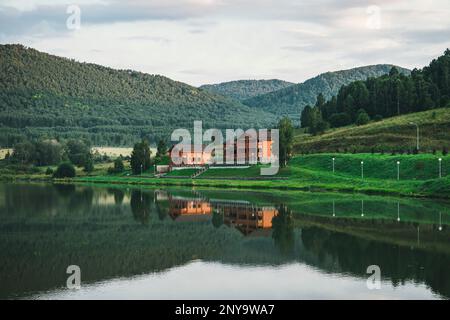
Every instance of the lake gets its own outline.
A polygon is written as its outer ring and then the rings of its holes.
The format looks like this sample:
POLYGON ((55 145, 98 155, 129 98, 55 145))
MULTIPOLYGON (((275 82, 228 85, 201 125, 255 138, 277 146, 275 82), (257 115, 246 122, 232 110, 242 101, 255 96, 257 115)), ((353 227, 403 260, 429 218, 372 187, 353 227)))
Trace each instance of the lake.
POLYGON ((446 299, 450 298, 450 203, 443 201, 349 194, 315 193, 292 191, 266 191, 174 188, 31 184, 0 184, 0 299, 446 299), (67 289, 67 267, 76 265, 81 270, 81 289, 67 289), (380 272, 380 279, 372 275, 374 265, 380 272))

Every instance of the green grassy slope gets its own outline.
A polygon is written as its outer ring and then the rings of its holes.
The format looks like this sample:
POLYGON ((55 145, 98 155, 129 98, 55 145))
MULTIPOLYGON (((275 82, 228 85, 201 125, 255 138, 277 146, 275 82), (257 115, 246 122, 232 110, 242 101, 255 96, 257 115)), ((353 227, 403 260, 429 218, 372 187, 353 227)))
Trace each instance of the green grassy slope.
POLYGON ((142 177, 126 177, 104 176, 85 177, 75 178, 79 182, 115 184, 150 185, 171 185, 207 187, 268 189, 291 189, 315 191, 326 191, 359 192, 363 193, 444 198, 450 198, 450 156, 443 157, 442 166, 443 178, 438 179, 438 156, 429 154, 396 156, 363 154, 315 154, 317 155, 298 156, 292 159, 288 168, 282 169, 278 175, 270 179, 254 181, 245 179, 251 177, 259 177, 259 167, 254 167, 247 169, 216 169, 207 171, 196 179, 183 178, 177 179, 157 179, 142 177), (397 181, 397 161, 401 161, 400 181, 397 181), (336 158, 335 174, 332 171, 332 157, 336 158), (361 178, 361 161, 364 161, 364 179, 361 178), (239 178, 243 179, 227 180, 231 178, 239 178), (277 177, 284 177, 278 180, 277 177))
POLYGON ((190 177, 194 174, 200 170, 196 169, 187 168, 187 169, 174 170, 170 172, 165 175, 167 177, 190 177))
POLYGON ((409 124, 412 122, 418 124, 420 129, 420 141, 421 149, 428 151, 432 151, 433 149, 440 150, 444 147, 450 148, 450 107, 432 110, 395 117, 383 120, 379 122, 373 122, 363 126, 352 126, 329 130, 325 134, 314 136, 306 134, 300 133, 295 136, 294 152, 335 152, 337 148, 343 151, 345 147, 350 153, 355 149, 359 152, 364 151, 369 152, 373 148, 377 151, 385 150, 391 152, 394 150, 410 150, 415 148, 416 144, 416 126, 409 124))
POLYGON ((305 169, 326 174, 332 174, 332 158, 335 157, 335 172, 334 176, 346 178, 361 178, 361 161, 364 162, 363 169, 364 179, 378 179, 397 180, 397 161, 400 162, 400 180, 426 180, 439 178, 439 157, 442 157, 442 175, 446 176, 450 174, 450 156, 443 157, 441 156, 428 154, 410 155, 396 155, 398 156, 386 155, 358 154, 317 154, 294 158, 290 164, 292 170, 305 169))

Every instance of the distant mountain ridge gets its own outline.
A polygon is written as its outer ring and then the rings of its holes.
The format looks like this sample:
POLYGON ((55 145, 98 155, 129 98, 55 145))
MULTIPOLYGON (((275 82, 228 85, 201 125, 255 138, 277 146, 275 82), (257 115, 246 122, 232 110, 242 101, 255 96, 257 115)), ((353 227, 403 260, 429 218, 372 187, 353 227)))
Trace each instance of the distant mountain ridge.
MULTIPOLYGON (((336 94, 341 86, 352 82, 389 73, 392 65, 378 65, 326 73, 296 85, 280 80, 245 80, 198 88, 158 75, 152 75, 130 70, 117 70, 90 63, 81 63, 74 60, 55 56, 19 45, 0 45, 0 145, 9 146, 24 138, 83 138, 91 140, 94 145, 130 145, 142 138, 147 138, 154 142, 162 138, 167 140, 173 130, 177 128, 191 129, 194 120, 204 120, 204 127, 227 128, 273 127, 281 116, 287 115, 298 122, 302 108, 307 104, 314 104, 318 93, 323 93, 327 99, 336 94), (241 103, 239 99, 271 90, 275 91, 252 97, 241 103), (223 94, 217 94, 220 89, 223 94)), ((406 69, 398 68, 401 73, 410 73, 406 69)))
MULTIPOLYGON (((389 73, 394 65, 386 64, 367 66, 340 71, 323 73, 302 83, 291 86, 269 93, 251 98, 243 101, 243 103, 251 107, 260 109, 274 114, 279 117, 282 116, 288 116, 298 123, 301 112, 306 105, 312 105, 316 102, 317 94, 322 93, 326 99, 330 99, 332 96, 336 95, 341 87, 355 81, 362 80, 372 77, 378 77, 389 73)), ((400 67, 395 66, 402 74, 410 74, 410 70, 400 67)))
POLYGON ((215 84, 204 85, 199 88, 207 91, 225 96, 241 101, 260 95, 265 94, 285 88, 295 84, 293 83, 276 79, 270 80, 240 80, 215 84))
POLYGON ((0 45, 0 145, 9 145, 25 137, 38 138, 42 136, 68 138, 87 138, 97 145, 130 145, 145 136, 153 142, 161 138, 169 139, 171 132, 177 128, 192 129, 194 120, 204 120, 204 127, 230 128, 269 127, 275 123, 276 117, 272 114, 246 106, 235 100, 187 85, 159 75, 151 75, 130 70, 116 70, 91 63, 81 63, 74 60, 55 56, 19 45, 0 45))

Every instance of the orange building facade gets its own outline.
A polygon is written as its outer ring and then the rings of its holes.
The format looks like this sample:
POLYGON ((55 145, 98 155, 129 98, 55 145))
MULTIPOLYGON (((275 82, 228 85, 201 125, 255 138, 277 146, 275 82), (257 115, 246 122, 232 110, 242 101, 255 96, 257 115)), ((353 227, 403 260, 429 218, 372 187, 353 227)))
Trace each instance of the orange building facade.
MULTIPOLYGON (((249 137, 244 137, 244 140, 242 136, 234 141, 229 141, 223 145, 223 147, 211 152, 206 151, 206 145, 202 145, 201 150, 196 150, 192 144, 188 151, 184 149, 175 154, 181 159, 182 165, 177 165, 180 166, 194 166, 217 165, 244 165, 262 163, 269 163, 272 156, 272 146, 273 142, 269 132, 268 137, 264 140, 259 138, 255 141, 251 141, 249 137)), ((173 147, 169 151, 169 156, 172 155, 173 147)), ((172 161, 171 166, 177 166, 173 162, 172 161)))

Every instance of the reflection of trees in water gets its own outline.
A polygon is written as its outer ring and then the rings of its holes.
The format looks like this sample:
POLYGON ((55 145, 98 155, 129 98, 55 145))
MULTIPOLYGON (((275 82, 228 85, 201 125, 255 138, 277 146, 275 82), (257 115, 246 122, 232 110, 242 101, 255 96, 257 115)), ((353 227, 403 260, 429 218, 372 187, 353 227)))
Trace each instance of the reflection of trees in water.
POLYGON ((143 224, 148 224, 150 216, 151 208, 153 200, 153 193, 145 192, 138 190, 131 190, 131 199, 130 204, 133 215, 136 221, 138 221, 143 224))
POLYGON ((115 204, 118 205, 122 205, 125 196, 125 192, 121 189, 115 188, 109 188, 107 191, 111 194, 113 195, 115 204))
POLYGON ((25 185, 18 185, 10 184, 4 189, 5 205, 5 212, 7 215, 26 216, 54 215, 56 214, 58 206, 61 201, 59 196, 51 186, 25 185))
POLYGON ((294 222, 292 212, 284 205, 280 205, 278 208, 278 215, 272 219, 272 226, 273 230, 272 237, 274 240, 275 244, 283 254, 288 254, 293 252, 295 242, 294 233, 294 222))
POLYGON ((82 211, 83 213, 91 209, 94 191, 89 187, 82 187, 78 188, 73 185, 62 185, 56 184, 54 185, 9 185, 5 190, 5 206, 6 212, 10 212, 17 215, 34 216, 48 215, 52 216, 59 215, 73 214, 82 211))
POLYGON ((54 184, 53 187, 61 197, 67 198, 71 196, 75 191, 75 185, 67 184, 54 184))
POLYGON ((94 196, 94 191, 92 188, 88 187, 82 187, 80 188, 74 192, 72 194, 68 200, 68 207, 67 209, 71 211, 89 212, 91 210, 94 196))
POLYGON ((159 219, 161 221, 165 219, 167 217, 169 209, 162 206, 160 204, 158 201, 155 201, 155 209, 159 219))
POLYGON ((443 253, 439 253, 384 243, 355 237, 347 234, 335 232, 315 227, 302 229, 301 237, 304 247, 315 255, 318 259, 317 266, 324 269, 330 269, 330 265, 337 265, 341 272, 349 272, 358 276, 367 277, 366 268, 370 265, 378 265, 381 269, 382 277, 390 280, 395 287, 408 281, 413 281, 417 283, 424 283, 432 288, 434 292, 450 297, 450 282, 448 278, 448 267, 450 263, 450 256, 443 253), (331 257, 332 263, 326 261, 331 257))
POLYGON ((217 228, 221 227, 224 223, 224 217, 223 213, 218 210, 214 210, 213 212, 212 219, 212 223, 215 228, 217 228))
POLYGON ((86 212, 91 209, 94 195, 94 190, 90 187, 82 187, 76 188, 74 185, 56 184, 53 187, 65 202, 65 207, 64 205, 63 211, 68 212, 68 211, 73 212, 81 211, 86 212))

